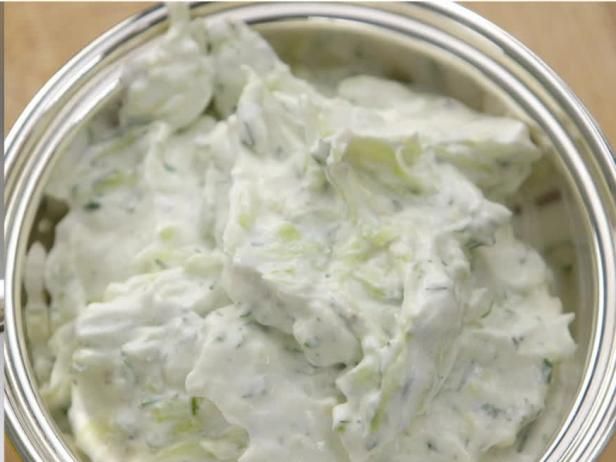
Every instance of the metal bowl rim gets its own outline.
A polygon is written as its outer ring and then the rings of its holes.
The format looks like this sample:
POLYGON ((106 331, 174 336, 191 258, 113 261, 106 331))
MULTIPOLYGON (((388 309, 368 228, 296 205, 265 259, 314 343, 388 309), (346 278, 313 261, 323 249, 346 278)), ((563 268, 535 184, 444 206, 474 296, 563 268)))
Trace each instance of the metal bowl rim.
MULTIPOLYGON (((616 166, 611 149, 605 137, 592 117, 580 101, 554 72, 522 44, 493 24, 476 14, 458 5, 447 3, 428 3, 415 5, 464 25, 491 41, 512 57, 543 85, 543 89, 547 90, 558 102, 575 122, 602 167, 609 189, 616 190, 616 166)), ((81 51, 57 72, 36 95, 23 112, 11 130, 6 140, 5 163, 5 178, 10 171, 15 157, 43 115, 42 109, 60 85, 72 76, 78 78, 92 68, 112 50, 131 38, 144 32, 168 17, 163 7, 157 6, 129 18, 102 35, 81 51)), ((600 433, 592 436, 591 457, 595 457, 605 445, 616 426, 616 402, 604 414, 604 424, 600 433)), ((9 382, 14 385, 11 359, 9 355, 9 347, 5 351, 7 382, 7 430, 14 437, 25 430, 16 415, 11 402, 8 389, 9 382)), ((33 441, 24 442, 22 438, 12 438, 21 445, 20 450, 33 454, 33 441)), ((9 330, 7 334, 7 347, 15 346, 16 336, 9 330)), ((319 4, 308 3, 300 6, 313 9, 318 16, 319 4)), ((607 389, 614 396, 616 392, 616 380, 612 380, 607 389)), ((616 356, 612 350, 611 359, 611 371, 616 365, 616 356)), ((614 300, 614 286, 608 295, 614 300)), ((606 241, 609 247, 613 254, 613 243, 606 241)), ((196 8, 201 5, 197 3, 190 6, 196 8)), ((278 15, 281 20, 289 18, 278 15)), ((362 7, 346 5, 356 9, 362 7)))

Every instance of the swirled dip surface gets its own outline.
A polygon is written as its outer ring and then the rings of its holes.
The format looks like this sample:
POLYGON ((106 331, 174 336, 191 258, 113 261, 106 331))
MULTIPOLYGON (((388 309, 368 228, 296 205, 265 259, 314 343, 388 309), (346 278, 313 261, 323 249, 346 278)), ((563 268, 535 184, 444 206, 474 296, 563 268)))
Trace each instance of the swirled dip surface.
POLYGON ((527 460, 516 444, 522 431, 543 411, 555 366, 575 350, 567 327, 571 319, 548 289, 550 274, 539 254, 512 234, 511 213, 501 202, 516 191, 539 155, 521 121, 478 114, 452 99, 420 93, 398 82, 367 76, 346 77, 329 96, 293 75, 261 37, 240 23, 190 21, 178 10, 172 27, 161 42, 137 59, 124 73, 122 102, 113 117, 95 119, 59 162, 47 192, 70 208, 55 230, 55 242, 48 254, 36 243, 29 254, 27 325, 36 373, 44 400, 72 434, 77 447, 93 461, 272 462, 443 462, 489 460, 494 449, 511 448, 512 457, 527 460))

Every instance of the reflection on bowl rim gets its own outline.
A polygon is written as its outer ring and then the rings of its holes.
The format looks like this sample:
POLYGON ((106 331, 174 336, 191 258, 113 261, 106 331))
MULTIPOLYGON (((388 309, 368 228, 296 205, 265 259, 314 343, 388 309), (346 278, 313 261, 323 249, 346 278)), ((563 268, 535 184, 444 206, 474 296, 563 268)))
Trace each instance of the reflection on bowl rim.
MULTIPOLYGON (((358 22, 416 36, 452 51, 493 80, 522 98, 518 103, 531 113, 550 136, 582 193, 581 198, 592 229, 592 256, 596 275, 595 288, 597 303, 592 334, 584 374, 575 403, 562 428, 541 461, 566 461, 593 460, 606 444, 614 428, 616 417, 616 341, 616 239, 613 234, 616 224, 616 166, 608 145, 596 124, 579 101, 554 73, 529 51, 501 30, 479 16, 455 4, 417 4, 398 6, 299 3, 270 5, 264 4, 193 4, 193 10, 197 15, 219 11, 255 23, 311 17, 330 17, 358 22), (549 110, 556 106, 572 125, 567 128, 579 132, 580 138, 575 140, 587 150, 574 143, 559 121, 549 110)), ((8 136, 5 149, 6 211, 6 316, 7 325, 5 355, 7 430, 27 460, 49 462, 75 460, 42 407, 30 379, 31 373, 24 354, 26 350, 21 317, 16 312, 20 297, 19 282, 26 238, 19 232, 33 217, 31 204, 44 178, 48 161, 70 127, 53 131, 62 113, 77 117, 63 103, 70 99, 71 92, 91 80, 100 63, 122 54, 126 43, 143 42, 159 32, 166 21, 166 11, 159 6, 127 20, 103 35, 66 64, 39 92, 21 115, 8 136), (42 134, 50 137, 49 147, 39 150, 35 164, 30 156, 16 154, 34 148, 42 134), (28 166, 28 181, 22 179, 28 166)), ((81 117, 109 88, 98 89, 99 93, 80 106, 81 117)))

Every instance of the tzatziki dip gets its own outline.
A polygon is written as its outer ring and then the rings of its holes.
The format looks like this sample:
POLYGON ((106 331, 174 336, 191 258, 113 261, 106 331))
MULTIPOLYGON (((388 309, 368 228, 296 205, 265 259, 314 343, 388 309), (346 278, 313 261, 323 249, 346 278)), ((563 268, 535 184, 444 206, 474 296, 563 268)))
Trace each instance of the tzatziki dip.
POLYGON ((554 372, 576 349, 568 328, 572 318, 550 290, 551 273, 539 253, 516 237, 507 203, 541 154, 521 121, 474 112, 456 100, 419 91, 406 84, 365 74, 343 78, 327 93, 309 79, 298 78, 263 38, 244 24, 217 20, 190 20, 187 8, 177 8, 167 34, 124 69, 119 105, 110 114, 95 116, 58 161, 45 193, 69 210, 56 226, 50 250, 36 242, 28 252, 26 325, 35 374, 43 400, 78 452, 91 462, 465 462, 497 460, 505 453, 513 460, 537 460, 523 450, 519 437, 541 413, 554 386, 554 372))

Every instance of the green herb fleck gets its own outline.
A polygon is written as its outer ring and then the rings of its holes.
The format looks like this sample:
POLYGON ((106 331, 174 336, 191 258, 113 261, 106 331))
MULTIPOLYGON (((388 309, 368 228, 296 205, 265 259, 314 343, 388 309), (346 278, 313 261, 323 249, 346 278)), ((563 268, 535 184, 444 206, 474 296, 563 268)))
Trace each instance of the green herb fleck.
POLYGON ((483 314, 481 315, 481 319, 483 319, 490 315, 492 311, 494 306, 494 302, 493 301, 487 311, 483 314))
POLYGON ((523 451, 531 432, 533 426, 532 424, 530 425, 526 425, 519 433, 517 439, 517 444, 516 449, 519 454, 523 451))
POLYGON ((95 201, 89 201, 84 205, 84 209, 87 211, 93 211, 97 210, 101 208, 101 204, 99 202, 95 201))
POLYGON ((191 413, 194 416, 198 415, 200 404, 199 398, 195 397, 192 397, 190 401, 191 413))
POLYGON ((243 133, 241 134, 246 136, 240 136, 240 141, 249 148, 254 148, 255 144, 255 137, 252 130, 251 126, 247 123, 242 121, 241 126, 243 129, 243 133))
POLYGON ((160 399, 159 397, 153 397, 151 398, 145 399, 140 402, 139 406, 142 408, 147 407, 156 403, 161 400, 160 399))
POLYGON ((481 405, 481 410, 487 414, 489 416, 494 419, 500 417, 503 413, 504 415, 505 411, 489 403, 485 403, 481 405))
POLYGON ((485 244, 475 239, 472 238, 464 244, 467 250, 471 251, 475 249, 480 247, 485 246, 485 244))
POLYGON ((309 348, 316 348, 319 346, 320 342, 319 338, 318 337, 314 337, 312 338, 307 340, 303 343, 304 347, 309 348))
POLYGON ((436 292, 445 291, 449 289, 449 287, 445 285, 437 285, 433 286, 427 287, 426 288, 425 290, 431 292, 436 292))
POLYGON ((351 422, 348 420, 344 420, 344 419, 339 421, 335 429, 338 432, 342 432, 346 431, 347 425, 351 422))
POLYGON ((516 349, 518 348, 520 344, 524 341, 525 337, 523 336, 512 336, 511 339, 516 349))
POLYGON ((553 372, 553 363, 549 360, 546 358, 543 359, 542 372, 544 380, 547 384, 551 383, 553 372))

